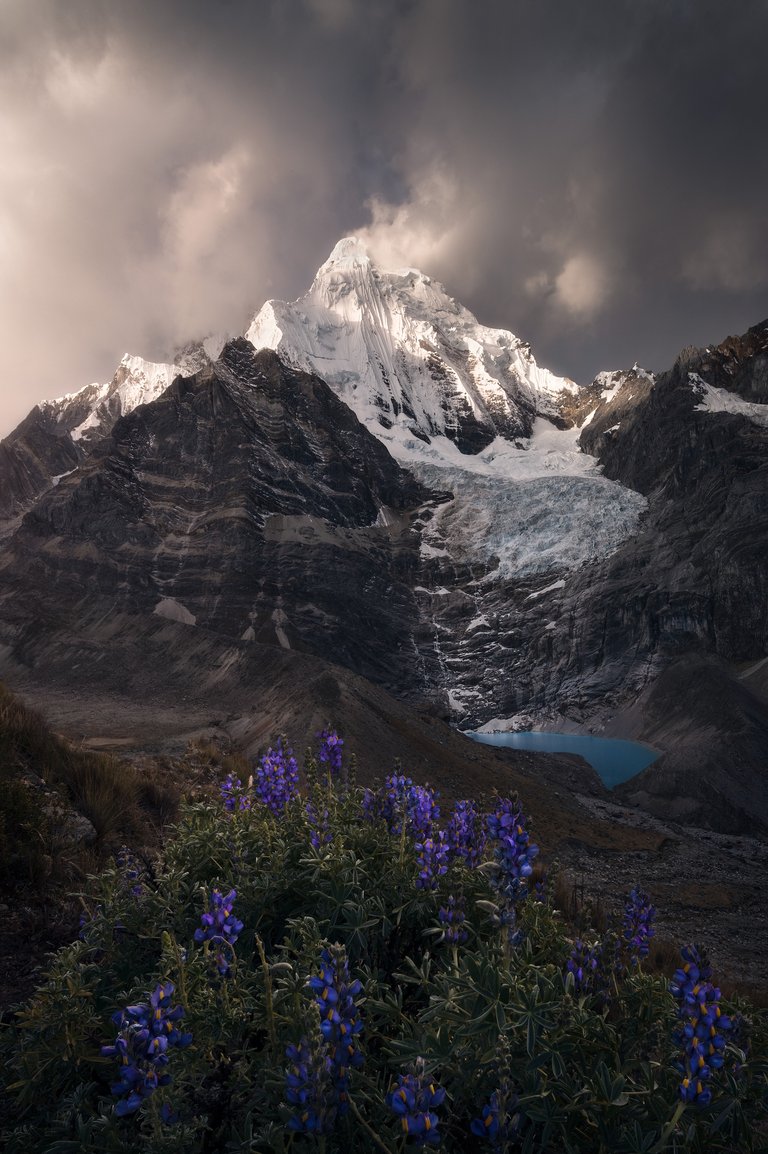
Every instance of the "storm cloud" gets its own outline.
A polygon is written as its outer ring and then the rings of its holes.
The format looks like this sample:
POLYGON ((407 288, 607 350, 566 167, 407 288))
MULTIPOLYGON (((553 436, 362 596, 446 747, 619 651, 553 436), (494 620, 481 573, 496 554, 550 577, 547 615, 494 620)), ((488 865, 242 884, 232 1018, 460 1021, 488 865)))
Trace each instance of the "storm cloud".
POLYGON ((165 359, 179 344, 212 331, 240 332, 265 298, 298 296, 340 236, 358 232, 385 266, 414 265, 435 276, 485 323, 508 327, 531 342, 539 362, 584 382, 600 370, 639 362, 654 370, 666 367, 682 345, 712 342, 768 317, 768 94, 763 76, 768 4, 762 0, 384 0, 5 0, 0 11, 0 285, 3 374, 0 390, 0 434, 7 432, 35 402, 110 377, 124 351, 165 359))

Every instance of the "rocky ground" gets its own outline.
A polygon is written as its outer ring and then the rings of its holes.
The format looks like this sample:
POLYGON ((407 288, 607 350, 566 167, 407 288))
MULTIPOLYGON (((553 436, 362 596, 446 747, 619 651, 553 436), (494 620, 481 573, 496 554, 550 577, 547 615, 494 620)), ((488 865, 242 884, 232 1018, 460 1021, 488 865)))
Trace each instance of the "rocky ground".
POLYGON ((577 800, 593 817, 612 823, 619 837, 635 838, 639 830, 659 836, 657 848, 627 848, 620 851, 600 849, 576 843, 559 847, 558 856, 581 897, 590 898, 604 908, 620 909, 624 895, 636 884, 648 891, 657 908, 657 935, 667 943, 701 942, 710 953, 717 979, 758 993, 766 991, 766 956, 768 952, 768 842, 755 837, 728 835, 672 821, 666 822, 605 797, 581 796, 577 800))
MULTIPOLYGON (((576 897, 578 906, 591 901, 599 916, 619 912, 632 886, 646 888, 658 910, 658 939, 664 946, 664 965, 671 969, 680 943, 700 941, 710 952, 719 982, 762 996, 767 986, 764 959, 768 950, 768 842, 755 837, 728 835, 652 816, 603 789, 596 775, 579 757, 546 755, 542 757, 479 745, 459 734, 438 717, 406 708, 380 692, 368 701, 361 683, 342 670, 325 671, 319 681, 304 680, 298 700, 281 699, 279 709, 264 696, 257 711, 233 700, 229 714, 192 699, 183 711, 157 700, 151 709, 143 702, 28 687, 24 698, 44 710, 52 726, 85 748, 114 751, 145 771, 171 778, 182 791, 214 790, 222 773, 209 751, 245 748, 253 755, 283 730, 299 751, 330 716, 347 717, 348 748, 360 754, 360 781, 388 772, 398 757, 416 779, 435 781, 445 799, 499 790, 519 790, 547 865, 557 860, 564 874, 565 891, 576 897)), ((77 932, 73 908, 52 912, 20 899, 1 910, 8 930, 0 964, 0 992, 7 1002, 28 993, 34 985, 33 967, 43 963, 45 953, 77 932), (29 962, 21 971, 17 959, 21 950, 29 962)))

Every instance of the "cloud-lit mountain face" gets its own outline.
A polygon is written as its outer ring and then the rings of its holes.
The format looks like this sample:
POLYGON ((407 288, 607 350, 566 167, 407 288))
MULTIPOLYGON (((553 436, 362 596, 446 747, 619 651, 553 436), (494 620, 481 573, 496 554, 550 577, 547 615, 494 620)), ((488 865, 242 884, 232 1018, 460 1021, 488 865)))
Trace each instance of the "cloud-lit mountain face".
POLYGON ((682 340, 700 344, 752 324, 766 313, 768 223, 763 209, 768 182, 763 71, 768 9, 758 0, 729 5, 698 0, 589 0, 577 8, 491 0, 480 10, 468 0, 370 0, 289 0, 229 3, 69 0, 9 0, 0 12, 0 291, 4 359, 0 433, 8 432, 32 403, 108 377, 126 349, 162 362, 173 348, 212 329, 239 332, 265 298, 296 298, 340 235, 360 234, 383 267, 415 265, 442 282, 485 323, 524 334, 540 363, 582 382, 607 365, 639 362, 658 369, 670 362, 682 340))

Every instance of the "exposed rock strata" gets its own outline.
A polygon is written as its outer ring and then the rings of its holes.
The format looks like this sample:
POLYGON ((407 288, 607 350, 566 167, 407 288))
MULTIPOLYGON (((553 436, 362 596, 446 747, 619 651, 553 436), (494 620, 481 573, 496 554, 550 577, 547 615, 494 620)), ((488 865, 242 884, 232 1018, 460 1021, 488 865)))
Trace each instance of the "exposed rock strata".
POLYGON ((189 378, 178 378, 161 397, 121 418, 79 468, 39 499, 1 555, 0 580, 5 637, 18 648, 45 616, 76 623, 103 620, 106 634, 115 616, 157 614, 208 629, 228 638, 259 641, 314 652, 385 683, 406 682, 417 610, 411 589, 419 542, 408 530, 407 511, 429 497, 318 378, 287 369, 271 351, 255 355, 247 341, 230 342, 219 362, 189 378), (30 596, 35 601, 35 624, 29 621, 30 596))

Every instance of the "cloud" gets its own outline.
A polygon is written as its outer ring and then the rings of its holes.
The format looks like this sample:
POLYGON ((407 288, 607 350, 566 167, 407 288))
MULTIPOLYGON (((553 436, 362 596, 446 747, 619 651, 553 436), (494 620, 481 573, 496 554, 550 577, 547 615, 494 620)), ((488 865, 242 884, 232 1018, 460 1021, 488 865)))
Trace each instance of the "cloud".
POLYGON ((730 5, 704 0, 587 0, 575 10, 520 0, 487 0, 481 20, 471 0, 263 0, 183 0, 5 0, 0 11, 0 310, 4 321, 0 432, 7 431, 35 401, 110 376, 125 350, 157 358, 209 328, 240 331, 267 296, 298 297, 340 236, 362 231, 381 263, 420 266, 487 324, 508 327, 532 342, 540 362, 583 381, 603 367, 639 361, 663 369, 683 344, 709 342, 762 319, 766 311, 768 153, 760 147, 768 114, 762 47, 768 39, 768 7, 760 0, 730 5))
POLYGON ((449 172, 439 165, 434 165, 419 173, 406 201, 394 204, 373 196, 368 203, 371 219, 370 225, 356 232, 367 245, 374 260, 385 268, 415 267, 427 269, 437 267, 456 245, 462 226, 460 215, 461 204, 458 189, 449 172))
POLYGON ((738 292, 765 289, 768 285, 768 266, 765 250, 755 247, 753 232, 748 222, 738 219, 729 219, 726 214, 723 219, 712 221, 708 230, 686 256, 683 263, 683 276, 696 289, 738 292))
POLYGON ((608 277, 604 268, 590 254, 575 254, 567 260, 554 282, 554 297, 566 311, 578 317, 587 319, 600 311, 606 303, 609 285, 608 277))

